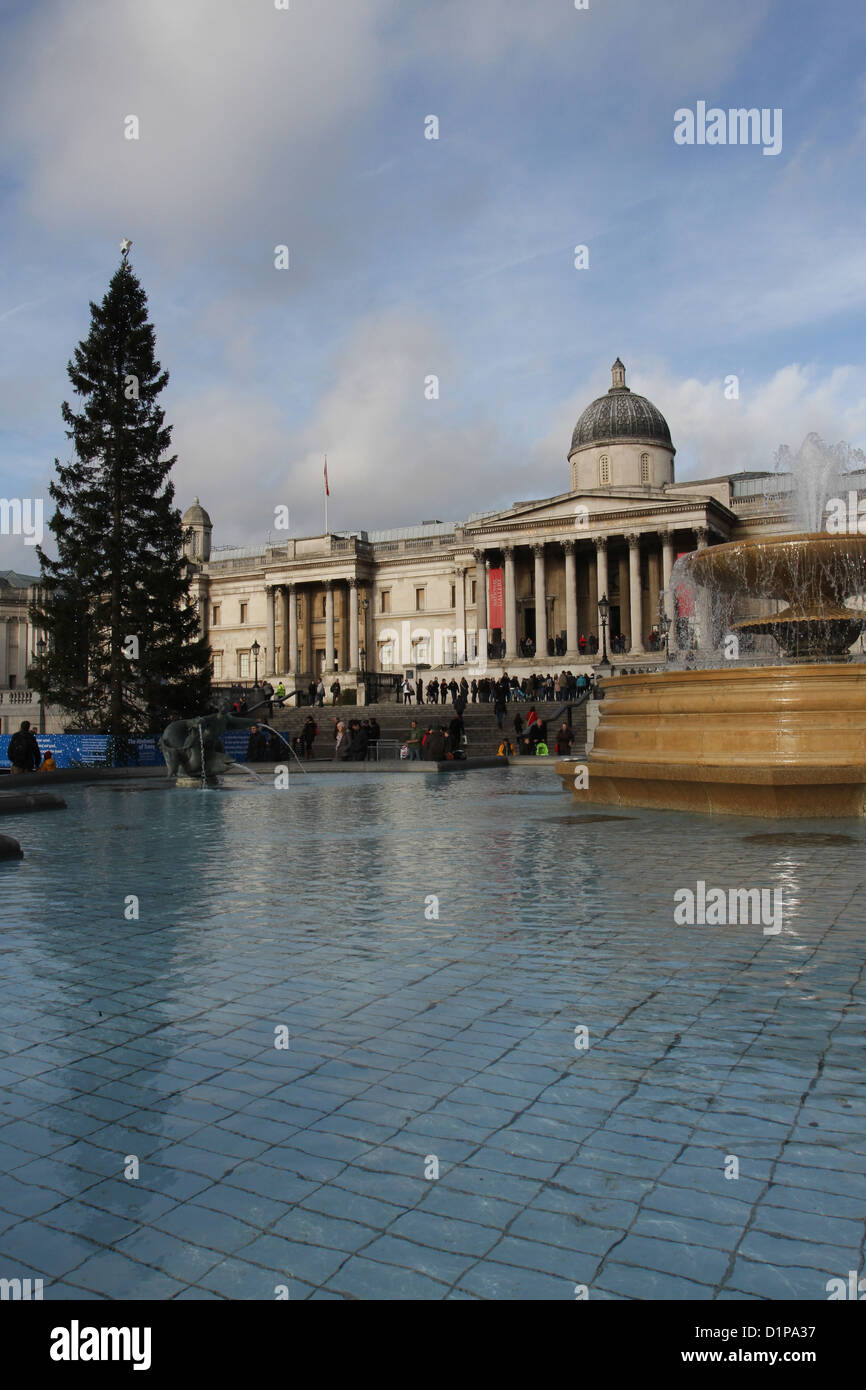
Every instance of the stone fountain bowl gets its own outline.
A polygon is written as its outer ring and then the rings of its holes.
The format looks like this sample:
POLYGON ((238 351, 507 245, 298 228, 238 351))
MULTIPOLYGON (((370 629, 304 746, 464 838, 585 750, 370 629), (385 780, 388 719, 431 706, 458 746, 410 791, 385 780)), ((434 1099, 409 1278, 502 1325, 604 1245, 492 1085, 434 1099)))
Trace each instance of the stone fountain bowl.
POLYGON ((785 599, 802 613, 811 606, 838 605, 853 594, 866 592, 866 536, 817 533, 803 533, 742 540, 704 548, 681 558, 678 565, 683 578, 708 589, 728 594, 745 593, 758 597, 785 599))

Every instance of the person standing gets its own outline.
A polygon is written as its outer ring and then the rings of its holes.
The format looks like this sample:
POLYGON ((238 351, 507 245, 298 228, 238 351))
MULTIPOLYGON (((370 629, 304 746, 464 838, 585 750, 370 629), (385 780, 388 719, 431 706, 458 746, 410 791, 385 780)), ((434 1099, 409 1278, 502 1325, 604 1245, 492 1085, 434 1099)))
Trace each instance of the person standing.
POLYGON ((429 733, 424 749, 424 760, 433 761, 444 760, 446 748, 446 737, 444 728, 440 725, 437 729, 429 733))
POLYGON ((11 738, 8 747, 7 754, 13 774, 23 774, 38 770, 41 762, 41 753, 36 739, 31 729, 30 722, 25 720, 21 724, 19 729, 11 738))
POLYGON ((374 758, 378 756, 377 751, 379 741, 381 737, 381 729, 377 718, 374 716, 369 719, 369 728, 368 737, 371 754, 374 758))
POLYGON ((423 702, 423 695, 424 685, 422 677, 418 677, 416 683, 416 702, 419 707, 423 702))
POLYGON ((494 711, 500 731, 503 727, 503 721, 506 710, 506 697, 501 686, 497 685, 494 707, 494 711))
POLYGON ((350 737, 345 725, 342 721, 338 721, 335 740, 334 757, 337 760, 347 760, 349 756, 350 737))
POLYGON ((449 724, 447 751, 454 753, 460 749, 464 732, 464 725, 459 713, 455 713, 449 724))
POLYGON ((557 734, 554 753, 564 756, 569 756, 573 740, 573 734, 567 722, 563 722, 557 734))
POLYGON ((315 696, 319 707, 324 707, 325 689, 323 679, 320 677, 315 687, 315 696))
MULTIPOLYGON (((309 697, 309 706, 314 707, 316 703, 318 686, 316 681, 312 680, 309 685, 308 689, 309 697)), ((322 686, 323 694, 325 689, 322 686)))
POLYGON ((332 704, 337 705, 339 701, 341 690, 339 679, 335 679, 330 687, 330 692, 332 695, 332 704))
POLYGON ((301 733, 306 759, 314 759, 315 757, 313 750, 314 741, 318 733, 318 728, 312 716, 308 715, 305 720, 301 733))
POLYGON ((413 761, 421 759, 421 750, 422 734, 416 720, 412 720, 409 735, 407 739, 407 743, 409 751, 409 759, 413 761))
POLYGON ((273 703, 274 689, 270 682, 265 680, 261 687, 261 693, 267 706, 268 718, 273 718, 273 703))

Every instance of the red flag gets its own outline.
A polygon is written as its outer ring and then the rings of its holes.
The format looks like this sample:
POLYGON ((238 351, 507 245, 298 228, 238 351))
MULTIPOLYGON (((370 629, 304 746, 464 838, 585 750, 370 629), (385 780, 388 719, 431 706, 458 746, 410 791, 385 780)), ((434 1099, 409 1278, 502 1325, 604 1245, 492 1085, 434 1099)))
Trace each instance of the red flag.
POLYGON ((325 455, 324 471, 325 493, 326 496, 329 496, 328 475, 327 462, 327 458, 325 455))

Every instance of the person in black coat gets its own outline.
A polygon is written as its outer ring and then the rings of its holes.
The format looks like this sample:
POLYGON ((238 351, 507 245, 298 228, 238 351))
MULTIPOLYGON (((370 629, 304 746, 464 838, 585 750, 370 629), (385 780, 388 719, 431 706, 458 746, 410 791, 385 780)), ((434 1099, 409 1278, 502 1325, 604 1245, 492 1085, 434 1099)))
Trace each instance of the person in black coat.
POLYGON ((31 729, 30 721, 23 721, 19 729, 11 738, 8 747, 7 754, 13 773, 18 774, 32 772, 38 770, 42 761, 41 754, 36 738, 31 729))
POLYGON ((438 729, 434 729, 428 736, 424 746, 423 755, 424 760, 437 761, 444 759, 446 750, 446 732, 441 724, 438 729))

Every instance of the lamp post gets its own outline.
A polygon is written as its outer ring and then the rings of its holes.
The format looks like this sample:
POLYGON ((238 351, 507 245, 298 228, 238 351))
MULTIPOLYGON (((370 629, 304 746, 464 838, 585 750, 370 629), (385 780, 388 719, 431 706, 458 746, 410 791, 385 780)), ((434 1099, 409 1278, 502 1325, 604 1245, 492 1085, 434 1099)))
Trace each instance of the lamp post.
POLYGON ((39 728, 40 734, 44 732, 44 699, 43 695, 44 677, 44 658, 46 643, 44 636, 40 636, 36 644, 38 663, 40 684, 39 699, 39 728))
POLYGON ((254 689, 258 687, 258 659, 261 648, 257 640, 254 640, 251 646, 251 653, 254 658, 254 689))
POLYGON ((606 644, 606 632, 609 618, 610 608, 610 604, 606 594, 606 592, 598 602, 598 607, 602 631, 602 655, 601 664, 605 666, 608 662, 606 644))
POLYGON ((671 617, 666 613, 660 614, 660 623, 664 637, 666 662, 669 661, 669 633, 671 625, 671 617))

